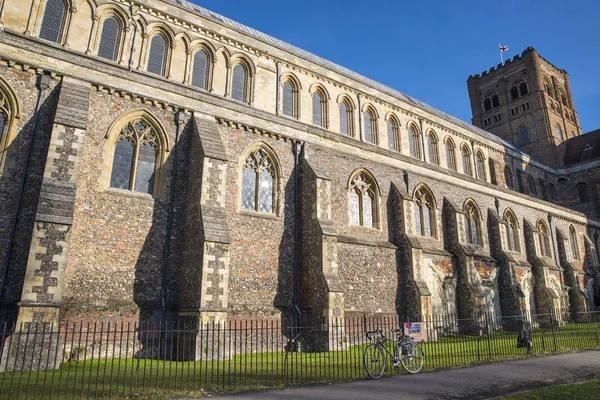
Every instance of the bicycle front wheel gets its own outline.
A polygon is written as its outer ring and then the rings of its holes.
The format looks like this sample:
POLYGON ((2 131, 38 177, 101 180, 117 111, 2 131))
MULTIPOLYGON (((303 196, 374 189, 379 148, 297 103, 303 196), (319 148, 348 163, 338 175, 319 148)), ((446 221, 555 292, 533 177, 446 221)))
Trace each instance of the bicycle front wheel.
POLYGON ((418 344, 412 341, 406 341, 401 344, 396 346, 396 356, 400 361, 403 367, 407 372, 412 373, 416 373, 420 371, 423 365, 424 361, 424 354, 422 350, 418 344))
POLYGON ((373 379, 378 379, 384 374, 386 366, 386 358, 384 353, 380 346, 375 344, 370 344, 365 350, 363 358, 365 369, 368 375, 373 379))

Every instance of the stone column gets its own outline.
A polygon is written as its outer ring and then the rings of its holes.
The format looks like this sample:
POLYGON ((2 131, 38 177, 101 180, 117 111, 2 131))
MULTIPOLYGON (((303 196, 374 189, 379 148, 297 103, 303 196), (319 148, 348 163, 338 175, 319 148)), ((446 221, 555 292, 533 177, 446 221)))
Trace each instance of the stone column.
MULTIPOLYGON (((199 328, 209 323, 217 324, 217 327, 223 327, 228 316, 228 291, 230 258, 229 251, 230 238, 225 205, 226 190, 227 156, 217 129, 217 124, 214 117, 195 114, 193 121, 190 154, 190 170, 187 183, 188 189, 186 219, 184 225, 184 264, 182 268, 179 295, 179 312, 180 318, 199 328)), ((210 358, 224 358, 229 357, 225 349, 212 349, 208 355, 201 346, 201 330, 196 337, 186 338, 186 343, 180 343, 181 347, 180 358, 195 360, 210 358)), ((226 343, 223 337, 218 343, 226 343)))
POLYGON ((58 327, 63 285, 71 232, 77 184, 88 116, 90 85, 65 76, 62 81, 43 178, 34 226, 17 322, 17 344, 13 338, 12 350, 3 354, 2 367, 20 366, 24 368, 35 367, 39 358, 51 360, 43 364, 42 368, 58 367, 52 360, 60 353, 57 349, 59 337, 52 331, 58 327), (18 356, 17 351, 19 346, 29 346, 27 354, 19 354, 23 358, 14 365, 14 358, 18 356), (48 342, 49 338, 53 338, 52 344, 48 342))

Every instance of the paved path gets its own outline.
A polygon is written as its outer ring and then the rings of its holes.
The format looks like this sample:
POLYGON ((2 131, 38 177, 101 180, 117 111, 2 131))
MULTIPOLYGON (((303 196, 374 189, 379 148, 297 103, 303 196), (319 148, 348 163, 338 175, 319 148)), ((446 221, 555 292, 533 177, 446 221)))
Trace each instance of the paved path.
POLYGON ((264 400, 289 399, 377 400, 400 399, 404 400, 427 399, 485 399, 527 389, 590 379, 600 375, 600 351, 589 351, 585 352, 482 365, 473 367, 435 372, 427 372, 414 375, 402 375, 384 378, 376 381, 366 380, 341 384, 305 386, 281 390, 248 393, 226 396, 212 396, 210 398, 240 400, 259 399, 264 400))

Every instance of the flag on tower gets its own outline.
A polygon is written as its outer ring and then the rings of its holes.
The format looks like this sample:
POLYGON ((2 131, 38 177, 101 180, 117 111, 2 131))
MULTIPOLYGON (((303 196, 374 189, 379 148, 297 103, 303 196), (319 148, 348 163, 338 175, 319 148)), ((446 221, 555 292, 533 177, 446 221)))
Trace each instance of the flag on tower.
POLYGON ((502 65, 504 65, 503 52, 508 51, 508 46, 504 46, 499 43, 498 45, 499 47, 501 61, 502 65))

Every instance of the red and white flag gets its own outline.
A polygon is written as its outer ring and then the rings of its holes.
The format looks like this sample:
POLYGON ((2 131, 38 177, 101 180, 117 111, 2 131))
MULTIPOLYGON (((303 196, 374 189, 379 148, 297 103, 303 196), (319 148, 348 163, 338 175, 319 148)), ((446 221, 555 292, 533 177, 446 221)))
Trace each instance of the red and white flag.
POLYGON ((504 52, 509 50, 509 48, 510 47, 506 46, 499 45, 499 48, 500 52, 504 52))

